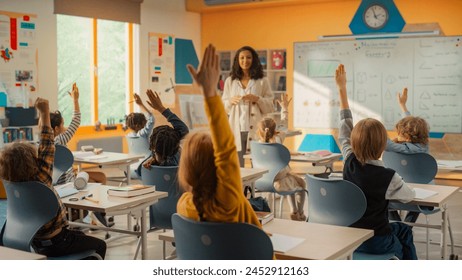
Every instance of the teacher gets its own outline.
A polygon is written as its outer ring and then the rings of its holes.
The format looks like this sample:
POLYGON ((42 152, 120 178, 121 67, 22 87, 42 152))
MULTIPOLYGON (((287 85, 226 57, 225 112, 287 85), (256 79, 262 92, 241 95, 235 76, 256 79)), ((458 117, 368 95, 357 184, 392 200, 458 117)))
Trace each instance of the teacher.
POLYGON ((248 46, 244 46, 237 51, 234 58, 230 76, 226 79, 222 98, 226 111, 229 116, 229 122, 235 138, 237 150, 239 154, 239 159, 241 167, 244 165, 243 155, 250 150, 250 145, 246 145, 248 141, 256 140, 255 135, 257 128, 257 123, 262 119, 264 115, 273 112, 274 108, 273 101, 273 95, 270 88, 268 80, 264 76, 263 68, 257 53, 254 49, 248 46))

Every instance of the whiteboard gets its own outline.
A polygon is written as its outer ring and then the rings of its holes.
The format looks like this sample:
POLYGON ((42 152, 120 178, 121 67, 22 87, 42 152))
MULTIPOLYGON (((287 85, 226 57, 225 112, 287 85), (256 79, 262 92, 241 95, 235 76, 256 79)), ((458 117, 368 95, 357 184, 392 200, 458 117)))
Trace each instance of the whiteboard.
POLYGON ((299 128, 339 128, 339 100, 334 76, 336 67, 341 63, 345 65, 347 76, 347 90, 354 121, 369 117, 380 119, 388 130, 393 130, 396 123, 401 117, 396 95, 405 87, 409 88, 407 106, 411 114, 424 118, 429 123, 431 132, 445 132, 462 133, 462 36, 445 37, 378 39, 318 42, 294 42, 294 127, 299 128))

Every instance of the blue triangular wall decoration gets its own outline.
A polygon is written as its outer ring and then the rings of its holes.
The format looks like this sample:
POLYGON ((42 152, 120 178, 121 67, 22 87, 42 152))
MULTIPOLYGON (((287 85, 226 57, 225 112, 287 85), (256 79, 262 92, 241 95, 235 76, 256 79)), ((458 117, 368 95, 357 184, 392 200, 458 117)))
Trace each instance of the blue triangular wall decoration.
POLYGON ((340 150, 333 136, 334 135, 318 134, 306 134, 303 140, 298 149, 298 152, 309 152, 319 150, 327 150, 333 153, 340 153, 340 150))

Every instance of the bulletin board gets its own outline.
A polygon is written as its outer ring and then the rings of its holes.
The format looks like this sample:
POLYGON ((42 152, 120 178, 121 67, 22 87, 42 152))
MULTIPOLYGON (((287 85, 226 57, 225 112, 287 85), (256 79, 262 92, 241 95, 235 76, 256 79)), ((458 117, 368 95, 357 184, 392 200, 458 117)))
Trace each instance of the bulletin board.
POLYGON ((175 68, 175 43, 174 36, 172 35, 156 33, 149 33, 149 88, 154 91, 160 93, 160 97, 164 106, 172 108, 175 106, 175 92, 174 88, 175 68))
POLYGON ((33 14, 24 14, 4 11, 0 11, 0 107, 27 107, 31 106, 34 99, 31 95, 38 93, 38 66, 37 29, 37 16, 33 14))

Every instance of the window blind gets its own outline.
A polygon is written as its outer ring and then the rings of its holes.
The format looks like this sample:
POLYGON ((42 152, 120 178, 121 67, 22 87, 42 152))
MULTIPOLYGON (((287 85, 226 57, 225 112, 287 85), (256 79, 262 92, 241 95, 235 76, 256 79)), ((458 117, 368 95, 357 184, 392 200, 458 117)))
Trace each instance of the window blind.
POLYGON ((94 18, 118 21, 140 24, 140 7, 143 0, 54 0, 54 13, 75 16, 94 18))

